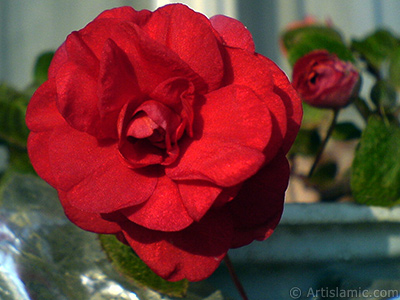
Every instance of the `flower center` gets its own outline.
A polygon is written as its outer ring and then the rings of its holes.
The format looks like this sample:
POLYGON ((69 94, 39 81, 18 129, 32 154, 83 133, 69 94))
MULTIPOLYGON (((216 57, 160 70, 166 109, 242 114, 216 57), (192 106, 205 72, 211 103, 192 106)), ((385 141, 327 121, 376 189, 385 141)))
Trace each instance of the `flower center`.
POLYGON ((150 141, 153 145, 158 147, 162 149, 166 149, 165 141, 165 137, 166 131, 151 119, 145 112, 141 111, 136 114, 131 121, 128 126, 127 134, 127 138, 129 142, 134 143, 136 139, 146 139, 150 141))
POLYGON ((119 143, 118 147, 121 155, 126 162, 133 168, 142 167, 155 164, 168 165, 172 164, 179 156, 179 147, 178 142, 186 132, 187 136, 192 136, 193 115, 194 87, 188 80, 180 78, 172 78, 160 84, 149 96, 147 100, 138 105, 134 102, 126 105, 121 112, 118 126, 119 138, 119 143))
POLYGON ((148 100, 143 103, 133 112, 128 108, 124 111, 125 115, 123 119, 120 135, 119 149, 122 156, 129 165, 134 168, 157 164, 168 165, 175 161, 179 154, 178 140, 181 138, 185 130, 187 123, 184 119, 173 110, 161 102, 153 100, 148 100))
POLYGON ((135 117, 130 123, 128 126, 127 136, 129 136, 140 139, 149 137, 153 134, 155 129, 159 128, 159 126, 143 112, 139 112, 135 117))

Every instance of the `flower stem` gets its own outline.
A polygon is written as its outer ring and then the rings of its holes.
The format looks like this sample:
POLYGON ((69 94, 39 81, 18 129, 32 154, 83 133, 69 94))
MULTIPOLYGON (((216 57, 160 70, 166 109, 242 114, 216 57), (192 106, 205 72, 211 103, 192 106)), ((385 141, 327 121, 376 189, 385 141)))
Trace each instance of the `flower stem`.
POLYGON ((326 135, 325 138, 321 144, 318 151, 312 166, 308 174, 308 178, 311 178, 315 170, 317 165, 321 158, 323 152, 329 139, 331 136, 337 121, 337 117, 340 109, 334 109, 334 113, 333 118, 329 127, 326 135))
POLYGON ((224 259, 225 262, 231 277, 237 289, 243 300, 248 300, 248 298, 244 289, 235 271, 232 263, 228 255, 226 255, 224 259))

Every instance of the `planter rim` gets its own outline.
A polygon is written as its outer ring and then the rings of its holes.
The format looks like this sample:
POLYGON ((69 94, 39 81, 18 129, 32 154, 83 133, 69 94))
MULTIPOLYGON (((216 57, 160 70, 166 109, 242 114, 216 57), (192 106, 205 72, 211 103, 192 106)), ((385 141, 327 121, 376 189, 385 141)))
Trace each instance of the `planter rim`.
POLYGON ((322 224, 365 223, 375 223, 379 222, 400 223, 400 206, 395 206, 390 208, 373 206, 369 206, 352 203, 285 203, 284 212, 281 220, 280 225, 293 225, 322 224))
POLYGON ((266 241, 253 243, 245 247, 231 250, 230 255, 232 260, 245 265, 250 263, 257 264, 264 263, 268 264, 275 263, 289 265, 294 264, 313 264, 317 266, 320 262, 335 265, 339 262, 347 262, 351 263, 371 261, 386 261, 394 259, 400 260, 400 239, 399 235, 400 223, 400 206, 390 208, 366 206, 354 203, 319 203, 309 204, 292 203, 286 204, 282 219, 275 231, 266 241))

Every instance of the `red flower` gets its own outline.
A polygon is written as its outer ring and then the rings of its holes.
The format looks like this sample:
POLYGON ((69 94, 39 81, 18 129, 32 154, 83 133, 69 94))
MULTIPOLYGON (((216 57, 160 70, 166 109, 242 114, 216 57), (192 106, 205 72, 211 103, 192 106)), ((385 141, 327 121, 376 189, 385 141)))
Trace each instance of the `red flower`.
POLYGON ((336 55, 332 54, 325 50, 315 50, 299 59, 294 66, 293 71, 293 86, 297 91, 302 99, 307 103, 313 106, 323 108, 340 108, 349 104, 356 92, 358 92, 359 75, 356 69, 351 63, 340 60, 336 55))
POLYGON ((100 233, 115 234, 130 245, 139 256, 159 275, 169 280, 189 279, 194 282, 208 277, 217 267, 229 248, 246 245, 255 239, 262 240, 269 236, 280 219, 289 170, 285 156, 297 133, 302 115, 299 100, 284 74, 273 62, 255 52, 251 35, 240 22, 224 16, 216 16, 210 20, 182 5, 176 4, 163 7, 154 12, 140 11, 125 7, 105 11, 80 31, 71 33, 56 53, 49 70, 49 78, 34 94, 27 110, 27 123, 31 131, 28 143, 30 158, 39 175, 58 190, 59 197, 69 219, 83 229, 100 233))

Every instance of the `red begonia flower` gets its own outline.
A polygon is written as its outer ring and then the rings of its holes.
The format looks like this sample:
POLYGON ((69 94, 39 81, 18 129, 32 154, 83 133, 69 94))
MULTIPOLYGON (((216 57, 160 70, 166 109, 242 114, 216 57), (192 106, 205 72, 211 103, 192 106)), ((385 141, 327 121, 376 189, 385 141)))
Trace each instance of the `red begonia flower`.
POLYGON ((57 51, 49 69, 49 78, 34 94, 28 107, 26 121, 31 131, 28 142, 30 159, 38 174, 56 189, 68 218, 83 229, 99 233, 113 234, 130 245, 146 264, 162 277, 173 281, 186 278, 192 281, 202 280, 212 274, 229 249, 268 238, 279 221, 289 174, 285 155, 291 146, 299 128, 302 114, 299 98, 282 71, 270 60, 256 53, 251 35, 239 21, 223 16, 217 16, 209 19, 181 4, 174 4, 160 8, 154 12, 123 7, 105 11, 83 29, 70 34, 57 51))

